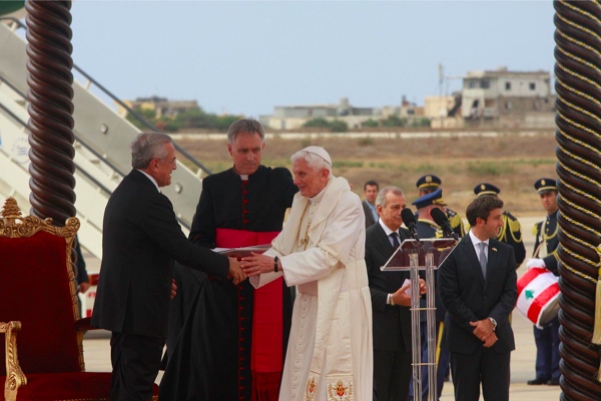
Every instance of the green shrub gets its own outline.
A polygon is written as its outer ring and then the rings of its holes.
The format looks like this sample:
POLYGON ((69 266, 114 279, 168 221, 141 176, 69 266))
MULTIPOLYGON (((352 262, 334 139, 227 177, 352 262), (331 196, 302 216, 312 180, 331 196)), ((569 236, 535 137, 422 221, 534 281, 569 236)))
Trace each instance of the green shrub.
POLYGON ((330 123, 324 118, 318 117, 320 118, 316 118, 306 121, 303 125, 303 127, 308 128, 330 128, 330 123))
POLYGON ((338 120, 334 120, 336 121, 331 122, 329 126, 331 132, 347 132, 348 130, 348 126, 346 122, 338 120))
POLYGON ((469 162, 467 166, 467 170, 470 174, 481 175, 486 175, 497 176, 505 174, 510 174, 514 173, 515 169, 512 163, 507 161, 503 161, 499 162, 493 161, 481 162, 480 161, 473 163, 469 162))
POLYGON ((370 118, 370 119, 361 123, 362 127, 378 127, 379 125, 378 121, 376 121, 370 118))
POLYGON ((374 143, 372 138, 368 137, 363 137, 365 138, 360 138, 357 143, 358 143, 359 146, 370 146, 374 143))

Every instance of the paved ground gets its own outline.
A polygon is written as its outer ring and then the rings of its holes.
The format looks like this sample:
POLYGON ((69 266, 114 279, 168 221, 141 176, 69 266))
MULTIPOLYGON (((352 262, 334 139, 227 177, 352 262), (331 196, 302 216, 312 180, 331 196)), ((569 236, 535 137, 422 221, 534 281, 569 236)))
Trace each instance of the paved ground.
MULTIPOLYGON (((534 363, 536 352, 532 330, 532 324, 523 317, 518 312, 514 310, 513 325, 517 348, 512 354, 511 365, 512 376, 510 389, 511 401, 543 401, 558 400, 561 392, 560 386, 528 386, 525 381, 534 378, 534 363)), ((84 340, 84 349, 87 371, 110 371, 110 356, 109 333, 102 331, 88 333, 84 340)), ((531 228, 536 221, 541 220, 540 218, 525 218, 519 218, 522 225, 528 255, 532 254, 533 244, 531 228)), ((440 398, 441 401, 449 401, 454 399, 452 383, 446 383, 440 398)), ((523 266, 518 271, 518 277, 526 270, 523 266)), ((157 382, 161 379, 159 375, 157 382)))
MULTIPOLYGON (((534 377, 534 360, 536 351, 532 331, 532 325, 516 311, 513 321, 513 325, 516 338, 517 349, 512 354, 511 367, 512 377, 510 389, 511 401, 545 401, 558 400, 561 391, 559 386, 527 386, 526 381, 534 377)), ((110 357, 109 332, 88 333, 84 341, 84 350, 86 362, 87 371, 110 371, 110 357)), ((441 401, 449 401, 454 400, 452 383, 446 383, 440 398, 441 401)))

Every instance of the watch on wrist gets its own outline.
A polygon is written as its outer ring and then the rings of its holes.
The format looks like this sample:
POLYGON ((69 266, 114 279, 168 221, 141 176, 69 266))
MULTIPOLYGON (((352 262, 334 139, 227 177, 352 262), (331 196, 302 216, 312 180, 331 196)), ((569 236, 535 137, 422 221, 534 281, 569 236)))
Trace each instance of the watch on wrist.
POLYGON ((279 271, 279 267, 278 262, 279 264, 279 260, 278 256, 275 256, 274 259, 274 272, 278 272, 279 271))
POLYGON ((495 331, 497 326, 497 323, 495 319, 491 317, 488 318, 493 325, 493 331, 495 331))

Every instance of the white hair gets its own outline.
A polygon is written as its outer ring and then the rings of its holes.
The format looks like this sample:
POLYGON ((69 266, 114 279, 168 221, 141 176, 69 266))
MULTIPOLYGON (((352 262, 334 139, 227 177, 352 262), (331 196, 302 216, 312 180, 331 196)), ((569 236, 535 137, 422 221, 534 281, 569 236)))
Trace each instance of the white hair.
POLYGON ((316 171, 322 169, 328 170, 328 178, 331 174, 331 167, 330 163, 320 156, 315 153, 303 149, 294 153, 291 157, 291 161, 293 164, 300 159, 304 159, 307 163, 309 167, 316 171))

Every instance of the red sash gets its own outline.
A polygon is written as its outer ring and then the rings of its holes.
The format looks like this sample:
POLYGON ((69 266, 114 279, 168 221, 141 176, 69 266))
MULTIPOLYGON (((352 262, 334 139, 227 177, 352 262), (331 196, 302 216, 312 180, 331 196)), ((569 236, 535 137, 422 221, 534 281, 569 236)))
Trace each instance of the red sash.
MULTIPOLYGON (((283 301, 282 297, 284 280, 280 278, 254 291, 254 299, 251 352, 251 371, 261 373, 281 372, 283 368, 283 301)), ((255 232, 233 229, 216 228, 216 247, 229 248, 269 244, 280 232, 255 232)), ((277 384, 279 388, 279 379, 277 384)))

